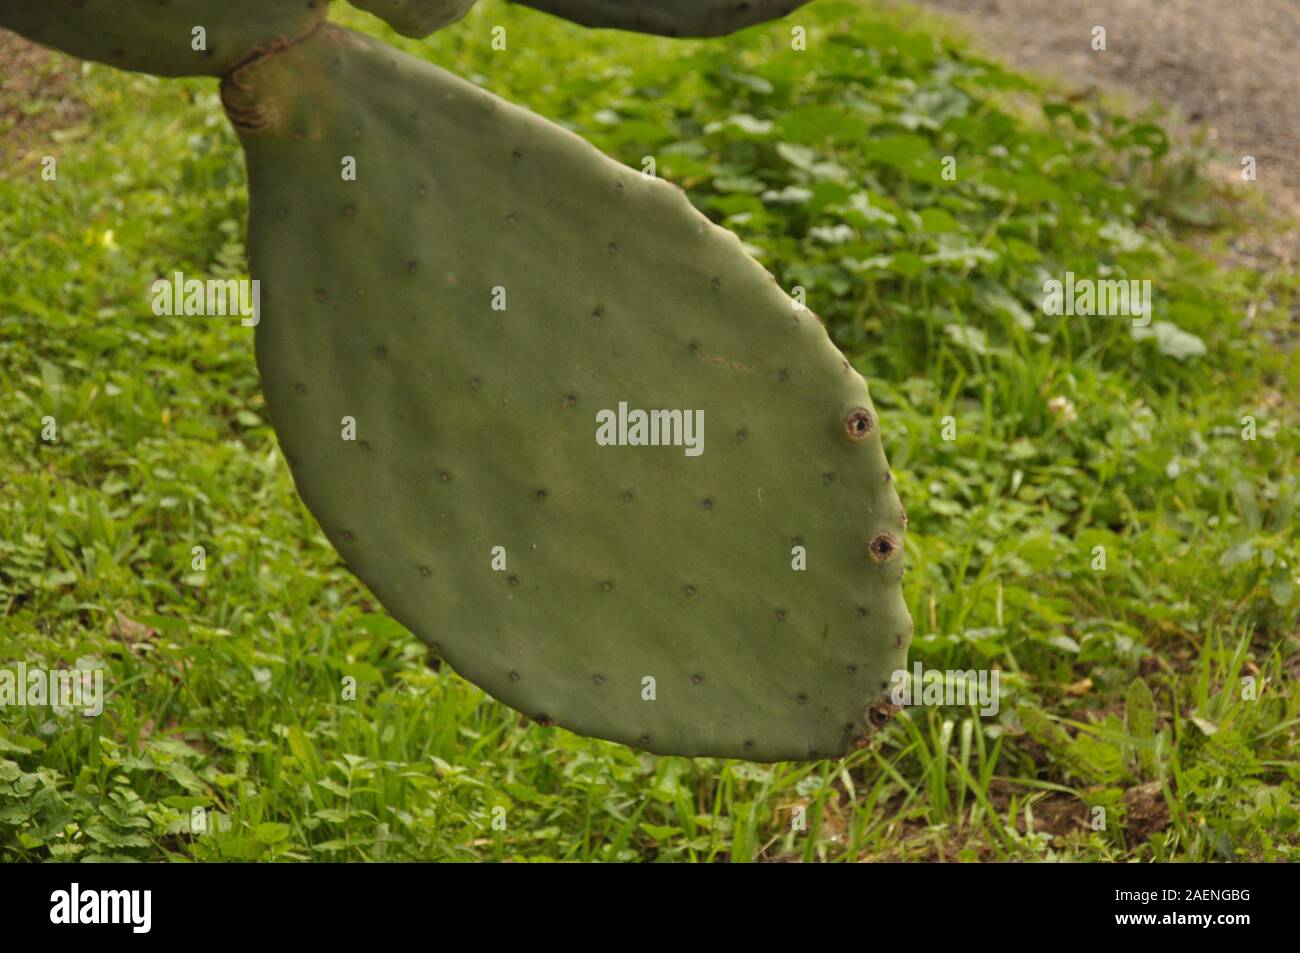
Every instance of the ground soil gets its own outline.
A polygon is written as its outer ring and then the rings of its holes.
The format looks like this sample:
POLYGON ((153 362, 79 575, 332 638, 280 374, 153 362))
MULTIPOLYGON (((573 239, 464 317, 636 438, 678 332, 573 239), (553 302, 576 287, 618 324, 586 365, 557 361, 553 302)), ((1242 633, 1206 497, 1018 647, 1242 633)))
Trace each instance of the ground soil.
POLYGON ((8 31, 0 30, 0 169, 11 169, 15 164, 33 160, 33 151, 48 151, 49 132, 76 124, 82 118, 84 111, 74 95, 79 70, 75 60, 31 43, 8 31))

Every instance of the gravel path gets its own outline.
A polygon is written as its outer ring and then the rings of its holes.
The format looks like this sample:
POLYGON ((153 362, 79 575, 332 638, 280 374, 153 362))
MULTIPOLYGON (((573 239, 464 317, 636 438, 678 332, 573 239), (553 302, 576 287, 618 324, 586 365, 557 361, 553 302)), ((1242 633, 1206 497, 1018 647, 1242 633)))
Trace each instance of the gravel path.
POLYGON ((1300 2, 1296 0, 943 0, 915 0, 921 4, 957 16, 981 46, 1018 67, 1064 80, 1070 86, 1117 88, 1177 109, 1185 119, 1210 127, 1225 161, 1223 173, 1240 179, 1241 157, 1251 155, 1258 159, 1258 187, 1264 190, 1270 207, 1300 221, 1300 2), (1095 26, 1106 27, 1106 51, 1094 53, 1091 40, 1095 26))

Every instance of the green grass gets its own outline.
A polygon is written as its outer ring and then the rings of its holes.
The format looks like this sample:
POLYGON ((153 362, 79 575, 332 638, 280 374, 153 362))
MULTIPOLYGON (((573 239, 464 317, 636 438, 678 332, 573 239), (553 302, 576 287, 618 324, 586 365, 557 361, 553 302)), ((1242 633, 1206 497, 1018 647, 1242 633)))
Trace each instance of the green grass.
POLYGON ((568 126, 636 169, 647 155, 709 215, 736 231, 788 289, 798 284, 870 383, 909 523, 905 593, 916 624, 913 656, 932 668, 1000 668, 1004 698, 996 718, 959 708, 909 709, 866 750, 841 761, 770 766, 658 757, 532 725, 442 667, 347 572, 294 492, 259 395, 250 332, 233 320, 152 316, 149 283, 167 273, 241 276, 246 208, 241 157, 211 81, 172 82, 84 67, 84 123, 43 148, 59 156, 57 183, 41 181, 37 156, 0 176, 0 667, 102 662, 110 695, 102 718, 59 717, 46 708, 0 708, 0 855, 9 860, 179 859, 860 860, 876 859, 1157 860, 1296 859, 1298 624, 1296 275, 1228 271, 1189 249, 1188 229, 1221 243, 1241 230, 1252 206, 1215 194, 1197 173, 1198 156, 1171 146, 1158 120, 1123 116, 1092 100, 1072 101, 868 5, 825 0, 808 8, 809 50, 793 53, 783 27, 698 44, 586 30, 486 0, 464 22, 422 43, 400 40, 360 13, 339 15, 568 126), (1040 307, 1043 279, 1065 273, 1152 280, 1162 336, 1137 339, 1122 318, 1046 317, 1040 307), (492 24, 508 25, 509 52, 493 54, 486 41, 492 24), (209 810, 209 832, 191 833, 191 808, 209 810), (356 701, 340 700, 345 675, 359 681, 356 701), (40 439, 45 416, 57 419, 57 442, 40 439), (206 572, 190 566, 195 545, 206 547, 206 572), (1256 418, 1257 440, 1241 439, 1244 416, 1256 418), (942 178, 943 156, 956 157, 956 180, 942 178), (1104 807, 1105 830, 1085 823, 1104 807))

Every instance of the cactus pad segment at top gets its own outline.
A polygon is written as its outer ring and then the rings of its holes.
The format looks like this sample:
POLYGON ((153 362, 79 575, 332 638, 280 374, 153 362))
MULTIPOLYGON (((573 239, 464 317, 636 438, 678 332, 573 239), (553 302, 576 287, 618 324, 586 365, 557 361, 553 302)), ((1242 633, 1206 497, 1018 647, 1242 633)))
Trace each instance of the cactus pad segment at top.
POLYGON ((353 5, 383 18, 398 32, 407 36, 420 38, 458 21, 465 15, 477 0, 349 0, 353 5))
POLYGON ((700 37, 724 35, 754 24, 786 16, 810 0, 509 0, 589 27, 612 28, 675 37, 700 37))
POLYGON ((765 761, 833 756, 862 744, 889 715, 887 681, 904 664, 911 623, 901 594, 903 518, 866 386, 811 313, 797 307, 732 234, 706 220, 679 189, 618 164, 576 136, 459 78, 366 37, 326 24, 303 42, 239 68, 222 87, 245 148, 250 186, 250 272, 262 285, 256 353, 270 414, 300 493, 343 558, 393 614, 468 679, 534 719, 661 753, 726 756, 765 761), (601 445, 598 422, 639 409, 702 412, 703 452, 673 445, 601 445))
POLYGON ((197 75, 221 76, 255 51, 302 38, 324 19, 330 0, 0 0, 0 26, 72 55, 120 68, 168 76, 197 75), (196 28, 202 28, 201 38, 195 35, 196 28))

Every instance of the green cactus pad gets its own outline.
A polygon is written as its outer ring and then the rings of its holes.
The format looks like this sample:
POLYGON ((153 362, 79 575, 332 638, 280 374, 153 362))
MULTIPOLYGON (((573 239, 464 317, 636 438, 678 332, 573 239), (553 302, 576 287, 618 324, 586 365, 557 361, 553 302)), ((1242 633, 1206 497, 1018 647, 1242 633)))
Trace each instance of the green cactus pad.
POLYGON ((426 36, 463 18, 477 0, 349 0, 353 5, 383 18, 398 32, 404 35, 418 38, 426 36))
POLYGON ((893 712, 885 696, 891 673, 904 666, 911 625, 900 588, 904 516, 890 477, 866 384, 809 311, 799 309, 733 236, 698 213, 679 189, 616 163, 573 134, 444 71, 328 23, 305 41, 239 69, 222 87, 246 150, 250 193, 250 273, 263 284, 255 347, 269 410, 299 491, 342 556, 389 610, 464 676, 533 719, 657 752, 770 761, 836 756, 860 744, 893 712), (598 445, 598 414, 626 409, 703 411, 704 443, 698 456, 677 445, 598 445))
POLYGON ((724 35, 754 24, 786 16, 809 0, 671 0, 510 0, 590 27, 611 28, 675 37, 699 37, 724 35))
POLYGON ((121 68, 169 76, 196 75, 221 76, 256 50, 294 41, 311 31, 326 15, 329 0, 0 0, 0 26, 72 55, 121 68), (195 27, 203 27, 203 49, 195 49, 195 27))

